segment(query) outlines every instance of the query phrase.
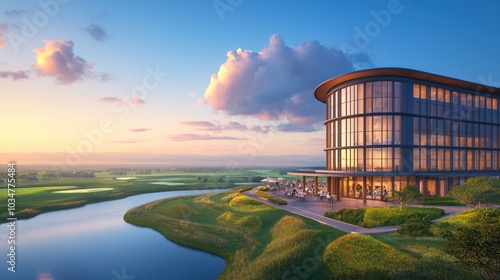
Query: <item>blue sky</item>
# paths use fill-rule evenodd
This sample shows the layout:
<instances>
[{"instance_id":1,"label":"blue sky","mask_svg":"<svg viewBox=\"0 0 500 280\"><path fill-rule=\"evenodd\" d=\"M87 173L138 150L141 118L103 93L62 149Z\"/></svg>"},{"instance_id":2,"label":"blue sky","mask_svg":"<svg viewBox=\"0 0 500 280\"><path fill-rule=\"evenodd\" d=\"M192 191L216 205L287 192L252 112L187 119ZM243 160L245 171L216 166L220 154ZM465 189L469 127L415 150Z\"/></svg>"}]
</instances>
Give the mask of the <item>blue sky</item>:
<instances>
[{"instance_id":1,"label":"blue sky","mask_svg":"<svg viewBox=\"0 0 500 280\"><path fill-rule=\"evenodd\" d=\"M213 165L324 165L324 106L313 98L313 89L323 80L349 71L375 67L404 67L500 87L499 26L496 21L500 6L496 1L260 1L240 0L140 1L22 0L3 1L0 13L0 82L3 100L8 100L9 106L1 112L0 125L6 130L0 146L2 158L28 164L41 163L73 167L98 163Z\"/></svg>"}]
</instances>

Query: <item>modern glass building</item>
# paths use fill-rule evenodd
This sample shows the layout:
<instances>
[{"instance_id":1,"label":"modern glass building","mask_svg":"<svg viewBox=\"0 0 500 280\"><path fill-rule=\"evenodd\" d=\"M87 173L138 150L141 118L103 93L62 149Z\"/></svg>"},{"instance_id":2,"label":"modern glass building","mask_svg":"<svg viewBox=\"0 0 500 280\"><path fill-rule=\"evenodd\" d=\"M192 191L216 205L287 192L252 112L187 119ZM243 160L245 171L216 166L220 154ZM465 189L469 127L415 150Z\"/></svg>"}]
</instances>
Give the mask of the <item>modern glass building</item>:
<instances>
[{"instance_id":1,"label":"modern glass building","mask_svg":"<svg viewBox=\"0 0 500 280\"><path fill-rule=\"evenodd\" d=\"M489 176L496 177L500 175L500 118L499 107L500 89L474 83L409 69L395 68L381 68L358 71L335 77L320 84L314 91L316 99L326 104L326 170L288 172L292 174L313 177L323 176L328 178L327 184L330 192L337 195L338 200L342 197L353 197L365 199L382 199L381 192L391 198L392 192L410 184L419 186L424 196L445 196L451 187L464 182L466 178L474 176Z\"/></svg>"}]
</instances>

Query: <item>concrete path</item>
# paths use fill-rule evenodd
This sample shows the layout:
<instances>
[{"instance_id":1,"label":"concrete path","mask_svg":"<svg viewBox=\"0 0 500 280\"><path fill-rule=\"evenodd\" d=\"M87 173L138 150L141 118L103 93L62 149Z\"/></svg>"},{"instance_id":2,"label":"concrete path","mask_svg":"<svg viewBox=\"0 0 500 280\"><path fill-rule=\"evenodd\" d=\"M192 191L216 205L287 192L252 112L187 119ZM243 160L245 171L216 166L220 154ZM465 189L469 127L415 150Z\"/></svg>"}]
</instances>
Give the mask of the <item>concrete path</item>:
<instances>
[{"instance_id":1,"label":"concrete path","mask_svg":"<svg viewBox=\"0 0 500 280\"><path fill-rule=\"evenodd\" d=\"M287 201L289 205L277 205L254 194L258 190L255 188L245 192L246 195L271 206L277 208L299 215L303 216L327 225L349 233L374 234L392 232L396 230L400 226L388 226L372 228L365 228L358 226L327 218L323 216L324 212L334 212L344 208L365 208L373 206L395 206L396 204L388 202L384 202L376 200L368 200L366 204L363 204L362 200L350 198L342 198L341 201L335 201L332 203L326 200L320 200L316 198L309 198L304 201L299 201L295 198L284 197L282 191L270 192L272 194L277 197ZM442 208L445 212L445 216L452 215L458 212L464 211L468 208L464 206L430 206L428 207Z\"/></svg>"}]
</instances>

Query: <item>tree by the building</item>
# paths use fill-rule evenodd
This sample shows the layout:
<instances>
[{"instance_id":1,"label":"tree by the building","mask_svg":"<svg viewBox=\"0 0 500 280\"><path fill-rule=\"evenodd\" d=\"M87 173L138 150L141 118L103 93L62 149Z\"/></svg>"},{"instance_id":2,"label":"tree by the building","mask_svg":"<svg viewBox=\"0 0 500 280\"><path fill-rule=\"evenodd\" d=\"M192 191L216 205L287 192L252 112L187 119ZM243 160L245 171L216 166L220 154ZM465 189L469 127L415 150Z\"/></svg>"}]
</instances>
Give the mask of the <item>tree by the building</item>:
<instances>
[{"instance_id":1,"label":"tree by the building","mask_svg":"<svg viewBox=\"0 0 500 280\"><path fill-rule=\"evenodd\" d=\"M400 208L402 209L406 207L412 202L418 201L422 196L420 192L418 187L413 185L408 185L404 187L399 191L394 191L393 193L394 201L400 204Z\"/></svg>"},{"instance_id":2,"label":"tree by the building","mask_svg":"<svg viewBox=\"0 0 500 280\"><path fill-rule=\"evenodd\" d=\"M492 204L498 204L500 201L500 180L487 177L471 177L466 180L465 183L454 187L450 190L448 194L449 196L466 205L470 208L479 208L481 204L491 205Z\"/></svg>"}]
</instances>

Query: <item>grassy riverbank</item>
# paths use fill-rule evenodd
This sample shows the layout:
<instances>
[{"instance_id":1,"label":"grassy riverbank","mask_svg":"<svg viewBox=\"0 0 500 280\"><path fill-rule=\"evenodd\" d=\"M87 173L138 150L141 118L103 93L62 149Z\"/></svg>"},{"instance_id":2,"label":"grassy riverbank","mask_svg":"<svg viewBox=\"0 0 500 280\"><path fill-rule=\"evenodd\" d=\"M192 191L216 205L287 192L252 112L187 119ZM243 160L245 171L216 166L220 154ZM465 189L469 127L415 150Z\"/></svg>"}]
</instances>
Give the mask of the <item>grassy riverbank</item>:
<instances>
[{"instance_id":1,"label":"grassy riverbank","mask_svg":"<svg viewBox=\"0 0 500 280\"><path fill-rule=\"evenodd\" d=\"M340 231L313 221L266 205L256 201L236 191L192 197L183 197L156 201L130 210L125 216L126 221L135 225L153 228L160 232L169 239L184 245L217 254L226 259L228 265L219 279L290 279L301 276L311 279L323 279L330 273L323 260L323 253L327 245L332 241L345 234Z\"/></svg>"}]
</instances>

